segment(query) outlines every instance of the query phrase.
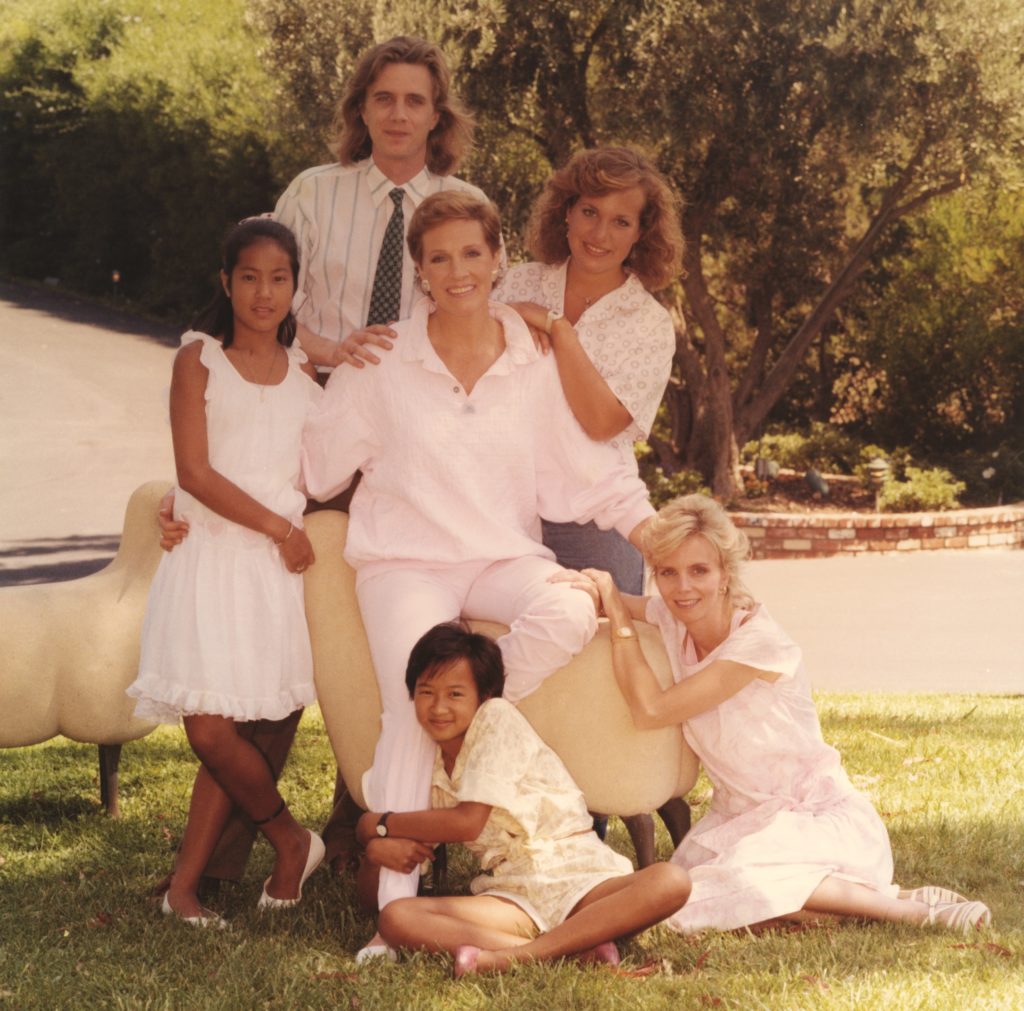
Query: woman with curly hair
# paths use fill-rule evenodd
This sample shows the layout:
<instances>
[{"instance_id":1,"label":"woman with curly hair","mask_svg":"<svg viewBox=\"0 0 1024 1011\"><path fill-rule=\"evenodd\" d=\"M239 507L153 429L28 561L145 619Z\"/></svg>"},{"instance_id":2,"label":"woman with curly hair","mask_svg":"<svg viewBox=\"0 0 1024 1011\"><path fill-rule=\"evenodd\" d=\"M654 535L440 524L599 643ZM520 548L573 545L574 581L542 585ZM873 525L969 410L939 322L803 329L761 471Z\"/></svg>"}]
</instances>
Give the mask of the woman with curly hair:
<instances>
[{"instance_id":1,"label":"woman with curly hair","mask_svg":"<svg viewBox=\"0 0 1024 1011\"><path fill-rule=\"evenodd\" d=\"M535 330L555 358L565 394L577 420L592 439L612 442L631 460L634 442L647 438L668 380L675 348L675 330L670 315L652 294L668 286L680 273L682 249L678 199L666 179L643 154L626 147L602 147L578 152L549 179L531 214L526 245L536 261L512 267L496 292L497 299L512 304ZM591 525L544 523L544 542L567 568L594 566L611 572L622 591L636 594L642 591L643 563L639 552L612 530L610 536Z\"/></svg>"}]
</instances>

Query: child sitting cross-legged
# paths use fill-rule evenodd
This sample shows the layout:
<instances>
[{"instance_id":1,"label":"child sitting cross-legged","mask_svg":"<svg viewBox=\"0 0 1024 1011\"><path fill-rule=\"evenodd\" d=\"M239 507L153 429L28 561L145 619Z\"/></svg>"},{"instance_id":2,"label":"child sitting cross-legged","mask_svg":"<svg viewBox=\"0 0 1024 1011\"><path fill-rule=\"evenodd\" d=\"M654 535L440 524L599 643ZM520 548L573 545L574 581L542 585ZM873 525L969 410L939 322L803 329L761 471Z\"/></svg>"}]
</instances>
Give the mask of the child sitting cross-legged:
<instances>
[{"instance_id":1,"label":"child sitting cross-legged","mask_svg":"<svg viewBox=\"0 0 1024 1011\"><path fill-rule=\"evenodd\" d=\"M414 645L405 677L420 725L437 744L430 811L365 813L356 831L371 864L407 871L422 859L425 845L461 842L479 858L484 872L470 883L471 896L403 898L391 902L380 912L379 931L390 947L451 952L455 957L455 975L506 970L512 963L575 956L583 962L619 962L614 939L646 929L676 911L690 894L690 880L683 868L659 862L634 873L631 863L596 837L583 795L556 754L541 739L514 706L501 698L504 676L501 653L493 641L456 621L433 627Z\"/></svg>"}]
</instances>

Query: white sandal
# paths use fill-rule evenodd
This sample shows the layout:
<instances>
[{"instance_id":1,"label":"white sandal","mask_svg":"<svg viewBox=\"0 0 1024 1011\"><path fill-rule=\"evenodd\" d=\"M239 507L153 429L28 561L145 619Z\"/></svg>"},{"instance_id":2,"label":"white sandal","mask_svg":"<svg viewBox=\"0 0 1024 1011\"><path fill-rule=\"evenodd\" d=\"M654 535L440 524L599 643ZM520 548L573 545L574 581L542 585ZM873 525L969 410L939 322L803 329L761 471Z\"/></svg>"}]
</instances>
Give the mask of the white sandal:
<instances>
[{"instance_id":1,"label":"white sandal","mask_svg":"<svg viewBox=\"0 0 1024 1011\"><path fill-rule=\"evenodd\" d=\"M970 901L965 897L954 891L940 886L925 886L909 890L900 890L899 899L920 902L930 906L934 904L964 903Z\"/></svg>"},{"instance_id":2,"label":"white sandal","mask_svg":"<svg viewBox=\"0 0 1024 1011\"><path fill-rule=\"evenodd\" d=\"M991 924L991 913L987 906L979 901L965 901L961 902L930 902L927 918L924 924L940 926L965 934L972 929L980 929Z\"/></svg>"}]
</instances>

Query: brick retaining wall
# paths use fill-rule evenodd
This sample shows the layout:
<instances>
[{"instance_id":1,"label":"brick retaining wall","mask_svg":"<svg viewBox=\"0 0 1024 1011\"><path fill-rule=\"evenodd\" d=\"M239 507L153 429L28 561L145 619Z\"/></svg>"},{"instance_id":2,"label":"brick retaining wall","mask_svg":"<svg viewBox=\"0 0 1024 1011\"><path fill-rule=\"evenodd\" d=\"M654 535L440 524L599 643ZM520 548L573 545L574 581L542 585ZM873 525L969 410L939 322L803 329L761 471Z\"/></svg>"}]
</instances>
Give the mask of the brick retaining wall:
<instances>
[{"instance_id":1,"label":"brick retaining wall","mask_svg":"<svg viewBox=\"0 0 1024 1011\"><path fill-rule=\"evenodd\" d=\"M731 519L750 537L753 559L818 557L871 552L894 553L898 552L943 549L1024 548L1024 504L989 508L929 513L901 513L879 514L829 512L813 513L767 513L745 512L731 513Z\"/></svg>"}]
</instances>

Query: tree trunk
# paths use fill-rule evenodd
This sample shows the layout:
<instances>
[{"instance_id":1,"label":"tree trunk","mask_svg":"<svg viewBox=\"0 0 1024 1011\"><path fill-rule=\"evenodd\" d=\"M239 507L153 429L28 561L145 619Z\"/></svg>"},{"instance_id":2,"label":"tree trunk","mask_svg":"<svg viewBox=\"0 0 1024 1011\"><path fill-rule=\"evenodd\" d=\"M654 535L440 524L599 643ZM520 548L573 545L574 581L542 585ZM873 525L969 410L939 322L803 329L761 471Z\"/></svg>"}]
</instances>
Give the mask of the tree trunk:
<instances>
[{"instance_id":1,"label":"tree trunk","mask_svg":"<svg viewBox=\"0 0 1024 1011\"><path fill-rule=\"evenodd\" d=\"M734 497L739 482L738 455L733 430L733 411L731 386L725 352L726 337L719 321L703 275L701 259L702 239L698 220L688 220L684 213L685 242L683 288L693 315L704 337L703 374L703 411L695 412L695 422L690 442L696 442L699 456L703 458L700 470L710 482L714 495L727 501Z\"/></svg>"}]
</instances>

